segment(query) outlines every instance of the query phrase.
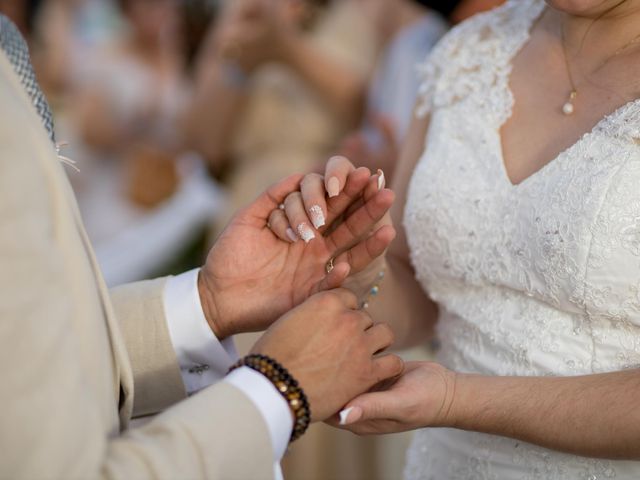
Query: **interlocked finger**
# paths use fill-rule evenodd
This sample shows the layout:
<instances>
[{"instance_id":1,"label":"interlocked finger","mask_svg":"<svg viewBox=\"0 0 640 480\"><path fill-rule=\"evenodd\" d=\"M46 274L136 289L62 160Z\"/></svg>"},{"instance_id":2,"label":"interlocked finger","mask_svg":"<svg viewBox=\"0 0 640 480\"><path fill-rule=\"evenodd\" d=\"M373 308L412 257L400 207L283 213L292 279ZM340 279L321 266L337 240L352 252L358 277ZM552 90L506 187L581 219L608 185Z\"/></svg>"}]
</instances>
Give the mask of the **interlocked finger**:
<instances>
[{"instance_id":1,"label":"interlocked finger","mask_svg":"<svg viewBox=\"0 0 640 480\"><path fill-rule=\"evenodd\" d=\"M277 209L272 211L269 217L268 225L272 232L282 240L293 243L299 239L290 226L284 210Z\"/></svg>"},{"instance_id":2,"label":"interlocked finger","mask_svg":"<svg viewBox=\"0 0 640 480\"><path fill-rule=\"evenodd\" d=\"M310 223L306 212L302 198L302 194L299 192L295 192L288 195L284 202L284 211L288 220L289 225L293 228L298 236L307 243L316 238L316 232Z\"/></svg>"}]
</instances>

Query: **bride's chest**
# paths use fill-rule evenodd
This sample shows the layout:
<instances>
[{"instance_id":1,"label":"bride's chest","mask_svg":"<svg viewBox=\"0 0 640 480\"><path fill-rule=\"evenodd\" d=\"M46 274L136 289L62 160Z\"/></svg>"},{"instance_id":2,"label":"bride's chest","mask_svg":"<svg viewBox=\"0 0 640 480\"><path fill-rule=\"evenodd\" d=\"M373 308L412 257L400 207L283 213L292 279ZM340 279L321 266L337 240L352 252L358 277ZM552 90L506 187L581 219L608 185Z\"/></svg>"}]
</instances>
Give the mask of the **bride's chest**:
<instances>
[{"instance_id":1,"label":"bride's chest","mask_svg":"<svg viewBox=\"0 0 640 480\"><path fill-rule=\"evenodd\" d=\"M612 178L621 164L638 154L636 145L609 135L606 130L594 130L519 185L512 185L505 171L498 132L464 110L464 104L439 110L432 118L426 152L416 168L410 186L405 218L405 225L418 278L430 290L469 285L492 285L508 287L559 305L574 305L573 299L580 291L579 278L588 261L593 228L602 205L607 199Z\"/></svg>"}]
</instances>

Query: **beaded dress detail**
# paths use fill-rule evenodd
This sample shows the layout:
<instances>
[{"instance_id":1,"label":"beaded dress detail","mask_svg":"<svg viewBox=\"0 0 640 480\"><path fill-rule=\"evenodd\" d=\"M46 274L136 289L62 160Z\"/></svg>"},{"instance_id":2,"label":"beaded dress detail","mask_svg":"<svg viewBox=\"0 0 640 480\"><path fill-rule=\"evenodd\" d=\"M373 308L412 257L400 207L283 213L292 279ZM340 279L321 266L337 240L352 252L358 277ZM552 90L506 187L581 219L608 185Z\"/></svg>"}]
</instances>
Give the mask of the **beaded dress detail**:
<instances>
[{"instance_id":1,"label":"beaded dress detail","mask_svg":"<svg viewBox=\"0 0 640 480\"><path fill-rule=\"evenodd\" d=\"M512 0L453 29L436 47L423 68L420 115L432 115L424 153L410 182L404 221L417 279L440 308L438 361L455 371L490 375L557 376L589 374L640 367L640 100L628 103L604 119L542 169L515 186L509 181L504 165L499 129L511 115L514 100L508 85L513 59L529 38L531 26L546 7L543 0ZM449 429L418 430L407 455L406 480L557 480L640 479L640 462L598 460L563 454L507 438Z\"/></svg>"}]
</instances>

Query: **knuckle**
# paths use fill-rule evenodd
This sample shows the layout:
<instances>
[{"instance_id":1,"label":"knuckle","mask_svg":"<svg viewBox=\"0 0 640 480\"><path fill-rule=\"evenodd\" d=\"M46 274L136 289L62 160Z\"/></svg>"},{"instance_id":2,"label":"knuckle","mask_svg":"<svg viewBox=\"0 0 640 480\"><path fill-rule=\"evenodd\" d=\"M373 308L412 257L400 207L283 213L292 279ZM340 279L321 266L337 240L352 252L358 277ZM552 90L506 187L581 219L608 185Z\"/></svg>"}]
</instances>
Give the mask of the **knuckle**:
<instances>
[{"instance_id":1,"label":"knuckle","mask_svg":"<svg viewBox=\"0 0 640 480\"><path fill-rule=\"evenodd\" d=\"M301 201L301 193L297 191L289 194L286 198L284 202L285 206L288 207L297 203Z\"/></svg>"},{"instance_id":2,"label":"knuckle","mask_svg":"<svg viewBox=\"0 0 640 480\"><path fill-rule=\"evenodd\" d=\"M341 320L341 324L346 328L347 328L351 331L356 330L360 322L360 319L357 312L349 311L344 313Z\"/></svg>"},{"instance_id":3,"label":"knuckle","mask_svg":"<svg viewBox=\"0 0 640 480\"><path fill-rule=\"evenodd\" d=\"M272 224L282 219L281 210L277 209L275 210L273 210L269 216L269 222Z\"/></svg>"},{"instance_id":4,"label":"knuckle","mask_svg":"<svg viewBox=\"0 0 640 480\"><path fill-rule=\"evenodd\" d=\"M322 308L332 310L336 308L339 304L339 295L332 291L326 291L320 293L316 295L317 300Z\"/></svg>"},{"instance_id":5,"label":"knuckle","mask_svg":"<svg viewBox=\"0 0 640 480\"><path fill-rule=\"evenodd\" d=\"M389 344L390 345L394 343L395 339L395 334L391 327L387 324L385 323L381 323L383 324L379 324L379 327L384 336L385 342Z\"/></svg>"},{"instance_id":6,"label":"knuckle","mask_svg":"<svg viewBox=\"0 0 640 480\"><path fill-rule=\"evenodd\" d=\"M323 181L324 177L321 175L317 173L310 173L305 176L302 181L301 184L303 187L311 185L314 185Z\"/></svg>"},{"instance_id":7,"label":"knuckle","mask_svg":"<svg viewBox=\"0 0 640 480\"><path fill-rule=\"evenodd\" d=\"M404 369L404 363L402 359L398 356L396 355L390 355L389 360L390 365L389 368L390 371L392 376L394 376L398 375L402 373Z\"/></svg>"}]
</instances>

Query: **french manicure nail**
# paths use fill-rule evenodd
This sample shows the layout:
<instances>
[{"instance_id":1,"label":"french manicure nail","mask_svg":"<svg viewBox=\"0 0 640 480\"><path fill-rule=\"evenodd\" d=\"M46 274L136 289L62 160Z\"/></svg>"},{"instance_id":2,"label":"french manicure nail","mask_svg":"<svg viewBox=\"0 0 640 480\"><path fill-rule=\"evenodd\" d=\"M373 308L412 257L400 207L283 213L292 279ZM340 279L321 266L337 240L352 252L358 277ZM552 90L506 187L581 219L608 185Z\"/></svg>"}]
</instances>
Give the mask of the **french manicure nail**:
<instances>
[{"instance_id":1,"label":"french manicure nail","mask_svg":"<svg viewBox=\"0 0 640 480\"><path fill-rule=\"evenodd\" d=\"M322 209L319 205L313 205L309 210L312 222L315 228L318 229L325 225L325 218Z\"/></svg>"},{"instance_id":2,"label":"french manicure nail","mask_svg":"<svg viewBox=\"0 0 640 480\"><path fill-rule=\"evenodd\" d=\"M312 229L305 223L301 223L297 228L298 233L299 237L303 239L306 243L308 243L315 238L315 235Z\"/></svg>"},{"instance_id":3,"label":"french manicure nail","mask_svg":"<svg viewBox=\"0 0 640 480\"><path fill-rule=\"evenodd\" d=\"M327 187L328 194L330 198L334 197L339 195L339 191L340 187L339 180L335 177L333 177L328 180Z\"/></svg>"},{"instance_id":4,"label":"french manicure nail","mask_svg":"<svg viewBox=\"0 0 640 480\"><path fill-rule=\"evenodd\" d=\"M384 172L380 169L378 169L377 172L379 176L378 179L378 189L379 191L383 189L385 186L386 181L385 178Z\"/></svg>"},{"instance_id":5,"label":"french manicure nail","mask_svg":"<svg viewBox=\"0 0 640 480\"><path fill-rule=\"evenodd\" d=\"M295 233L291 228L287 228L286 233L287 237L294 243L298 240L298 238Z\"/></svg>"},{"instance_id":6,"label":"french manicure nail","mask_svg":"<svg viewBox=\"0 0 640 480\"><path fill-rule=\"evenodd\" d=\"M342 425L346 425L350 412L352 411L354 407L350 407L348 408L343 410L339 412L340 421L339 424Z\"/></svg>"}]
</instances>

